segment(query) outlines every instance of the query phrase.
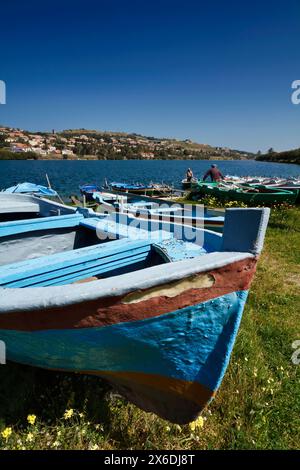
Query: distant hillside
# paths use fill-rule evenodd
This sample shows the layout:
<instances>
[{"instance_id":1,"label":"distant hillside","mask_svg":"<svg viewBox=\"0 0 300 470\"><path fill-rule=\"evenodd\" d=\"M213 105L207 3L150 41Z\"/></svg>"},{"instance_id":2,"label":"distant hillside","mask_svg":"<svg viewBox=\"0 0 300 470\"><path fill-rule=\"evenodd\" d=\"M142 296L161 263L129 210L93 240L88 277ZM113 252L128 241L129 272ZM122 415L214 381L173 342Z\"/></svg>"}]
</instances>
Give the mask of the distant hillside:
<instances>
[{"instance_id":1,"label":"distant hillside","mask_svg":"<svg viewBox=\"0 0 300 470\"><path fill-rule=\"evenodd\" d=\"M206 144L194 142L189 139L181 140L173 138L145 136L134 133L103 131L80 129L70 129L59 132L41 132L37 131L31 132L25 130L0 126L0 159L24 159L33 158L37 159L76 160L80 159L95 160L130 160L134 159L143 160L163 159L178 160L230 160L235 159L239 160L252 159L256 156L249 152L222 147L216 147Z\"/></svg>"},{"instance_id":2,"label":"distant hillside","mask_svg":"<svg viewBox=\"0 0 300 470\"><path fill-rule=\"evenodd\" d=\"M287 163L300 164L300 148L296 149L282 152L268 152L270 153L260 155L256 157L256 160L261 161L265 161L283 163Z\"/></svg>"}]
</instances>

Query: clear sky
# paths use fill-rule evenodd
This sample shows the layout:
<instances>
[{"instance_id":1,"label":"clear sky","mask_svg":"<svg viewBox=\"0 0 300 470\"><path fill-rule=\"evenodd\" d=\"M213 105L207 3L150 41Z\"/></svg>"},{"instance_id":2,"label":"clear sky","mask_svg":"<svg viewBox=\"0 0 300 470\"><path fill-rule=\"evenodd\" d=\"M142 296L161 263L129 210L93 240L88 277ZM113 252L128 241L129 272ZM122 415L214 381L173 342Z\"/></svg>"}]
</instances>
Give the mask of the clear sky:
<instances>
[{"instance_id":1,"label":"clear sky","mask_svg":"<svg viewBox=\"0 0 300 470\"><path fill-rule=\"evenodd\" d=\"M296 106L291 103L291 83L300 77L300 0L255 1L125 0L75 0L14 1L0 2L0 79L7 83L7 105L0 105L0 123L32 130L80 128L135 132L150 136L186 138L213 145L256 151L273 147L277 150L300 147L300 105Z\"/></svg>"}]
</instances>

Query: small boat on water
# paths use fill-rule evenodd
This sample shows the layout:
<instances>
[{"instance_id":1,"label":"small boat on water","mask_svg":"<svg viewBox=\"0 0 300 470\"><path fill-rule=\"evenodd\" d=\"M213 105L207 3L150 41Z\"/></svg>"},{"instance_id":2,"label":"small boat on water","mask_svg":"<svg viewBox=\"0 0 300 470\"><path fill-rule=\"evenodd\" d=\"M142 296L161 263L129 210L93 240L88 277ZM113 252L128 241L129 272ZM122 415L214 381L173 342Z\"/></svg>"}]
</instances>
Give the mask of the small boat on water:
<instances>
[{"instance_id":1,"label":"small boat on water","mask_svg":"<svg viewBox=\"0 0 300 470\"><path fill-rule=\"evenodd\" d=\"M113 182L108 185L111 190L117 192L121 192L135 194L154 196L154 195L161 196L170 194L173 190L169 185L157 183L152 183L148 185L140 184L141 183L133 184Z\"/></svg>"},{"instance_id":2,"label":"small boat on water","mask_svg":"<svg viewBox=\"0 0 300 470\"><path fill-rule=\"evenodd\" d=\"M79 187L79 188L81 195L85 197L86 201L89 202L93 201L93 195L96 191L97 192L101 191L101 187L96 184L84 184L80 186Z\"/></svg>"},{"instance_id":3,"label":"small boat on water","mask_svg":"<svg viewBox=\"0 0 300 470\"><path fill-rule=\"evenodd\" d=\"M177 223L222 232L224 224L224 210L220 209L211 209L203 208L199 206L177 203L161 199L156 199L149 197L144 197L142 200L141 197L135 198L103 192L94 192L93 199L99 203L101 211L106 211L111 213L116 211L137 217L142 219L170 223Z\"/></svg>"},{"instance_id":4,"label":"small boat on water","mask_svg":"<svg viewBox=\"0 0 300 470\"><path fill-rule=\"evenodd\" d=\"M193 421L214 396L221 383L228 364L259 255L262 249L270 209L230 209L226 211L223 235L209 231L173 223L167 232L160 223L154 230L145 220L137 221L124 214L97 214L88 209L73 209L68 213L50 217L51 226L43 225L43 217L1 224L0 239L0 340L5 343L7 359L23 364L49 369L95 375L109 382L124 396L143 409L176 423L185 423Z\"/></svg>"},{"instance_id":5,"label":"small boat on water","mask_svg":"<svg viewBox=\"0 0 300 470\"><path fill-rule=\"evenodd\" d=\"M190 180L189 180L186 178L185 178L181 181L182 189L186 190L191 188L193 184L197 184L198 181L197 178L193 178Z\"/></svg>"},{"instance_id":6,"label":"small boat on water","mask_svg":"<svg viewBox=\"0 0 300 470\"><path fill-rule=\"evenodd\" d=\"M192 193L194 197L209 196L215 197L222 201L234 201L243 202L247 204L265 204L270 205L286 203L287 204L295 204L299 193L277 188L255 184L221 183L207 183L199 181L192 189Z\"/></svg>"}]
</instances>

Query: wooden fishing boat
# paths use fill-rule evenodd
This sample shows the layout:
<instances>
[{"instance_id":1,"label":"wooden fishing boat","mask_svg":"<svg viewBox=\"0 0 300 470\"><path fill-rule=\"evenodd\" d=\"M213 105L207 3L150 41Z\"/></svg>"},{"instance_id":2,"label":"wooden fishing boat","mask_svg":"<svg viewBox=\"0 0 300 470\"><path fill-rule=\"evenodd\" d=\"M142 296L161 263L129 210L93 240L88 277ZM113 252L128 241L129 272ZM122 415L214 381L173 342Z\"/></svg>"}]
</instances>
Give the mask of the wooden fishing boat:
<instances>
[{"instance_id":1,"label":"wooden fishing boat","mask_svg":"<svg viewBox=\"0 0 300 470\"><path fill-rule=\"evenodd\" d=\"M157 183L152 183L148 185L140 184L141 183L132 184L113 182L108 185L110 189L115 192L127 193L152 196L157 195L161 195L159 196L166 195L172 193L173 189L169 185Z\"/></svg>"},{"instance_id":2,"label":"wooden fishing boat","mask_svg":"<svg viewBox=\"0 0 300 470\"><path fill-rule=\"evenodd\" d=\"M243 202L247 204L270 205L286 203L289 204L295 204L298 195L293 192L281 189L266 187L262 185L257 185L243 184L243 185L223 183L209 183L199 182L192 190L193 196L212 196L224 201L234 201Z\"/></svg>"},{"instance_id":3,"label":"wooden fishing boat","mask_svg":"<svg viewBox=\"0 0 300 470\"><path fill-rule=\"evenodd\" d=\"M65 219L66 226L45 228L39 225L42 219L37 219L30 233L21 233L12 225L0 234L0 340L5 342L8 360L48 369L97 375L111 384L123 395L143 409L176 423L186 423L195 419L214 396L221 383L228 364L241 319L248 292L262 248L270 209L228 209L225 214L224 235L173 223L167 232L159 225L154 228L147 221L132 224L132 219L123 214L97 216L89 210L79 210L75 214L59 216L58 223Z\"/></svg>"},{"instance_id":4,"label":"wooden fishing boat","mask_svg":"<svg viewBox=\"0 0 300 470\"><path fill-rule=\"evenodd\" d=\"M0 192L0 225L2 222L25 219L49 217L74 213L75 209L72 208L60 203L43 198L25 194L12 193Z\"/></svg>"},{"instance_id":5,"label":"wooden fishing boat","mask_svg":"<svg viewBox=\"0 0 300 470\"><path fill-rule=\"evenodd\" d=\"M115 211L131 215L142 219L156 221L171 223L177 223L222 232L224 225L224 210L220 210L203 208L200 212L195 205L185 205L177 202L160 199L155 199L148 197L135 199L104 192L95 192L93 196L94 200L98 202L100 211L106 211L111 213Z\"/></svg>"},{"instance_id":6,"label":"wooden fishing boat","mask_svg":"<svg viewBox=\"0 0 300 470\"><path fill-rule=\"evenodd\" d=\"M89 202L93 201L93 194L96 192L101 191L101 188L96 184L85 184L78 187L82 196L85 196L87 202Z\"/></svg>"},{"instance_id":7,"label":"wooden fishing boat","mask_svg":"<svg viewBox=\"0 0 300 470\"><path fill-rule=\"evenodd\" d=\"M296 194L296 203L300 203L300 182L285 181L285 182L278 183L272 184L274 183L268 184L263 184L266 189L286 190Z\"/></svg>"},{"instance_id":8,"label":"wooden fishing boat","mask_svg":"<svg viewBox=\"0 0 300 470\"><path fill-rule=\"evenodd\" d=\"M198 180L195 178L190 179L192 180L187 180L187 178L185 178L181 181L182 189L186 190L191 188L193 184L197 184Z\"/></svg>"}]
</instances>

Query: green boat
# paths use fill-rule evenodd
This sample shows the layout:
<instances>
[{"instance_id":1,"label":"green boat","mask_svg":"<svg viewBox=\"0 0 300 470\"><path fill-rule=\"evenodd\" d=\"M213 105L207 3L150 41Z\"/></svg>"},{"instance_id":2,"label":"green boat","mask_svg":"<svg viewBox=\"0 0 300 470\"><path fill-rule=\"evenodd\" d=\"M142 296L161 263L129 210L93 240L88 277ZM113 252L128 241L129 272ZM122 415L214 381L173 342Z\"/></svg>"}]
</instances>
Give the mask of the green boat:
<instances>
[{"instance_id":1,"label":"green boat","mask_svg":"<svg viewBox=\"0 0 300 470\"><path fill-rule=\"evenodd\" d=\"M298 185L294 187L290 183L289 187L286 183L286 185L279 186L275 185L274 186L270 185L263 185L263 187L269 190L270 189L276 189L282 191L282 190L291 192L295 194L296 196L296 203L300 203L300 185Z\"/></svg>"},{"instance_id":2,"label":"green boat","mask_svg":"<svg viewBox=\"0 0 300 470\"><path fill-rule=\"evenodd\" d=\"M263 204L270 205L286 203L289 204L295 204L298 196L298 192L272 188L268 188L262 185L249 185L245 184L241 185L233 184L227 184L222 182L218 183L207 183L200 181L197 184L193 185L192 191L193 197L210 196L215 197L222 201L237 201L249 204L255 204L259 205Z\"/></svg>"}]
</instances>

